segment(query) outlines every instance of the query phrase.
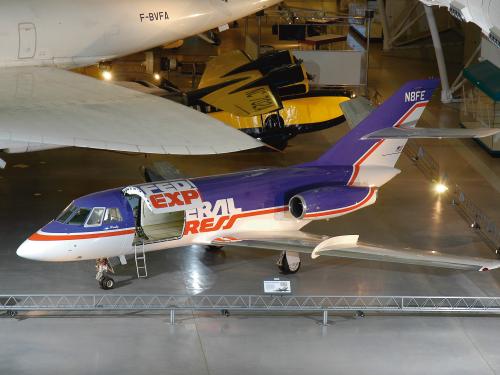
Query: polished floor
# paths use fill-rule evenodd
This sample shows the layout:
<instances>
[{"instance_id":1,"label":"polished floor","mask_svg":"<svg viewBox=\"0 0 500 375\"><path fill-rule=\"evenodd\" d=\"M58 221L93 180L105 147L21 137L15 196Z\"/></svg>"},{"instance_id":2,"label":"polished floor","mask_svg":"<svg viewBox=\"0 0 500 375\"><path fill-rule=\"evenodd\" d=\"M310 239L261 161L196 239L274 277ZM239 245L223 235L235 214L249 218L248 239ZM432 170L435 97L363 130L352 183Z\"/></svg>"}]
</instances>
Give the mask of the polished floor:
<instances>
[{"instance_id":1,"label":"polished floor","mask_svg":"<svg viewBox=\"0 0 500 375\"><path fill-rule=\"evenodd\" d=\"M13 319L2 317L0 324L2 347L0 354L0 374L137 374L254 374L331 374L394 374L398 373L481 374L500 373L499 339L500 319L493 317L415 317L369 316L363 320L335 316L330 327L320 327L315 316L234 315L228 318L208 314L183 316L175 326L169 326L167 316L150 315L101 316L97 318L60 316L38 317L34 314ZM15 253L17 246L32 233L54 217L74 198L94 191L141 182L140 166L164 159L190 177L264 166L284 166L315 159L348 130L345 124L331 129L296 137L283 153L258 150L209 157L149 156L71 148L16 155L1 155L8 163L8 168L0 172L0 294L19 293L98 293L93 261L70 263L39 263L18 258ZM328 235L360 234L362 241L393 246L432 249L457 254L490 257L495 256L444 197L436 196L429 182L409 159L403 156L397 164L403 173L382 189L377 204L358 212L330 221L311 223L305 230ZM500 272L466 272L362 261L304 258L301 272L290 277L294 294L405 295L435 295L500 296ZM278 274L274 251L228 248L212 253L198 247L182 248L148 255L149 279L136 280L133 264L116 267L118 287L109 293L220 293L237 294L262 293L262 280ZM500 160L491 158L472 141L435 141L423 143L453 181L459 184L487 214L500 222ZM383 55L376 46L373 50L370 86L385 98L406 80L438 74L434 63ZM437 94L423 118L425 126L455 126L458 118L456 107L440 105Z\"/></svg>"},{"instance_id":2,"label":"polished floor","mask_svg":"<svg viewBox=\"0 0 500 375\"><path fill-rule=\"evenodd\" d=\"M350 317L333 317L328 328L318 325L315 317L292 316L232 316L228 318L208 315L186 316L174 326L169 325L165 316L134 315L118 317L31 318L19 321L8 319L0 320L3 343L0 355L0 374L36 374L40 375L63 374L110 374L114 375L135 374L161 375L270 374L277 375L300 374L320 375L327 374L385 375L408 374L456 374L465 375L494 374L500 372L500 359L497 334L500 330L500 320L496 318L403 317L383 316L354 319Z\"/></svg>"}]
</instances>

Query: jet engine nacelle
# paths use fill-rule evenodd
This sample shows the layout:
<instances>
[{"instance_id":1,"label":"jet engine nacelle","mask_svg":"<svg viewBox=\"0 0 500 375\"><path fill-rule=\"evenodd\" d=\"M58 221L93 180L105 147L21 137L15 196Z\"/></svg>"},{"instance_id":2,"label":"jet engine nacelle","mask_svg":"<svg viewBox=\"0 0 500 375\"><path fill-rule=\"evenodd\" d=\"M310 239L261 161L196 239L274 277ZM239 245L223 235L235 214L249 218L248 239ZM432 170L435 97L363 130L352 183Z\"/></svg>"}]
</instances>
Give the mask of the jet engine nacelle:
<instances>
[{"instance_id":1,"label":"jet engine nacelle","mask_svg":"<svg viewBox=\"0 0 500 375\"><path fill-rule=\"evenodd\" d=\"M289 210L292 216L298 219L315 220L325 219L340 216L360 209L374 203L376 200L377 187L333 186L326 186L313 189L302 192L292 197L289 202Z\"/></svg>"}]
</instances>

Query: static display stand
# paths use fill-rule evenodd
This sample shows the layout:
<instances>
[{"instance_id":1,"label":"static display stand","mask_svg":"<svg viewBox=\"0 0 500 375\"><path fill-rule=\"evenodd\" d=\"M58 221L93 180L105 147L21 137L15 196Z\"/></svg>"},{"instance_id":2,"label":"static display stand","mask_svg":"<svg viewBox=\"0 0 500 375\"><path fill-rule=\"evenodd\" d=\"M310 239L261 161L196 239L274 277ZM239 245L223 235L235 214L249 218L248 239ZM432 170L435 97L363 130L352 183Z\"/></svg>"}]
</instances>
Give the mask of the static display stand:
<instances>
[{"instance_id":1,"label":"static display stand","mask_svg":"<svg viewBox=\"0 0 500 375\"><path fill-rule=\"evenodd\" d=\"M291 281L286 279L281 279L277 277L270 280L265 280L263 281L264 293L267 294L292 294Z\"/></svg>"}]
</instances>

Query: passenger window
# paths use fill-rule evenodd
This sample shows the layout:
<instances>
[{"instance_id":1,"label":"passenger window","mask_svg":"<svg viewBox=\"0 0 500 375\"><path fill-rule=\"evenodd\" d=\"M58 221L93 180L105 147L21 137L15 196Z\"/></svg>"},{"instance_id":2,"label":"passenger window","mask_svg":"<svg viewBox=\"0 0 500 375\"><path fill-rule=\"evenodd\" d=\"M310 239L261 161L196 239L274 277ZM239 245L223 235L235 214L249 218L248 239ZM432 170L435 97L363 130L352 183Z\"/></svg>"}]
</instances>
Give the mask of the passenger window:
<instances>
[{"instance_id":1,"label":"passenger window","mask_svg":"<svg viewBox=\"0 0 500 375\"><path fill-rule=\"evenodd\" d=\"M104 215L105 212L105 208L94 208L87 221L85 225L86 227L91 226L100 226L102 222Z\"/></svg>"},{"instance_id":2,"label":"passenger window","mask_svg":"<svg viewBox=\"0 0 500 375\"><path fill-rule=\"evenodd\" d=\"M78 208L75 213L69 221L68 224L71 225L83 225L85 222L91 210L86 208Z\"/></svg>"},{"instance_id":3,"label":"passenger window","mask_svg":"<svg viewBox=\"0 0 500 375\"><path fill-rule=\"evenodd\" d=\"M104 222L106 224L114 223L123 221L123 219L119 209L117 208L108 208L105 215Z\"/></svg>"}]
</instances>

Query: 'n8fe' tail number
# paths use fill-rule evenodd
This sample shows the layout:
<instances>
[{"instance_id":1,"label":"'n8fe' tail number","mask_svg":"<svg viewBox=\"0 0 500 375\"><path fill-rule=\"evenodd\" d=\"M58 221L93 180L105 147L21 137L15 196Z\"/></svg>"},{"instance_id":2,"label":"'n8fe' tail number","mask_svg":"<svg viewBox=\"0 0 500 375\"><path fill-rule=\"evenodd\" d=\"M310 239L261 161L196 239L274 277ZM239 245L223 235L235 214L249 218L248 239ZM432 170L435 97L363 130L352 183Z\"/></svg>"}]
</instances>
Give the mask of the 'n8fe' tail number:
<instances>
[{"instance_id":1,"label":"'n8fe' tail number","mask_svg":"<svg viewBox=\"0 0 500 375\"><path fill-rule=\"evenodd\" d=\"M417 91L405 92L404 97L404 101L407 102L412 102L423 101L425 97L425 90L420 90L422 91Z\"/></svg>"}]
</instances>

